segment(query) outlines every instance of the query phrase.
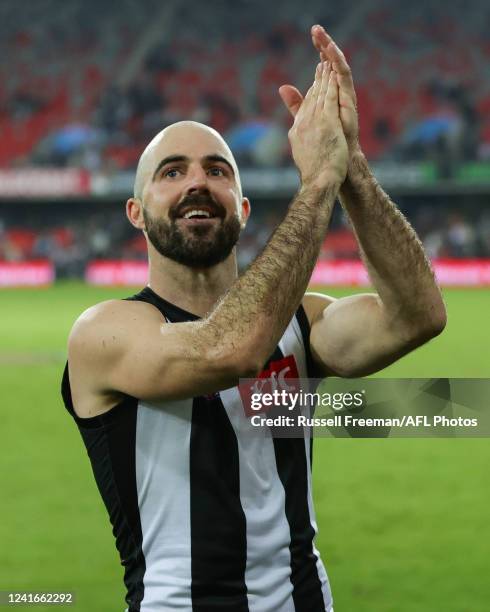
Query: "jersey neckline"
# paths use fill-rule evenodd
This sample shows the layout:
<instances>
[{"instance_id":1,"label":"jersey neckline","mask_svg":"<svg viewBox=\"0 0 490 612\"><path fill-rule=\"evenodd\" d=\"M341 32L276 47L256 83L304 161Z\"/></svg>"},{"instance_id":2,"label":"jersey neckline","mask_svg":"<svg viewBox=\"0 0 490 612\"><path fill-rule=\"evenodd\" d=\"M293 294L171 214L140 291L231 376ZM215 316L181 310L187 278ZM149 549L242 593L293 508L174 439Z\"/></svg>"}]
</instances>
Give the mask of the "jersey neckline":
<instances>
[{"instance_id":1,"label":"jersey neckline","mask_svg":"<svg viewBox=\"0 0 490 612\"><path fill-rule=\"evenodd\" d=\"M138 295L145 297L151 302L160 305L164 310L170 314L175 315L176 320L198 320L202 318L166 300L156 293L150 286L146 286Z\"/></svg>"}]
</instances>

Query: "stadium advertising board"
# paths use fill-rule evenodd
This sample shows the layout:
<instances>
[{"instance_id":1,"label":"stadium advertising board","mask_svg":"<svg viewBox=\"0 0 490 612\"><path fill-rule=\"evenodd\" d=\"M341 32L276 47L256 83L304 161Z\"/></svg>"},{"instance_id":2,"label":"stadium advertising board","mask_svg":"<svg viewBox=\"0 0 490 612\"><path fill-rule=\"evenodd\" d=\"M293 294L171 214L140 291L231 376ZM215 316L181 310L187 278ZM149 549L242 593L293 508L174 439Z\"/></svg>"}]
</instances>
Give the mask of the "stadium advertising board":
<instances>
[{"instance_id":1,"label":"stadium advertising board","mask_svg":"<svg viewBox=\"0 0 490 612\"><path fill-rule=\"evenodd\" d=\"M91 193L91 176L87 171L71 168L62 169L56 168L39 169L35 168L28 168L24 169L0 169L0 197L18 197L22 198L31 197L40 198L87 195Z\"/></svg>"},{"instance_id":2,"label":"stadium advertising board","mask_svg":"<svg viewBox=\"0 0 490 612\"><path fill-rule=\"evenodd\" d=\"M50 285L54 282L55 276L55 272L54 265L49 260L37 260L39 261L21 262L10 262L0 261L0 287L20 287L24 286L37 287Z\"/></svg>"},{"instance_id":3,"label":"stadium advertising board","mask_svg":"<svg viewBox=\"0 0 490 612\"><path fill-rule=\"evenodd\" d=\"M432 263L438 282L443 286L472 286L477 287L490 286L490 260L484 259L469 259L465 260L453 259L436 259ZM337 285L366 286L370 285L369 277L366 269L362 262L353 260L319 261L315 267L311 280L311 285Z\"/></svg>"},{"instance_id":4,"label":"stadium advertising board","mask_svg":"<svg viewBox=\"0 0 490 612\"><path fill-rule=\"evenodd\" d=\"M477 287L490 286L490 260L484 259L470 259L466 260L450 259L439 259L432 262L438 281L442 286ZM85 279L89 284L98 285L143 285L147 284L148 272L146 262L97 260L86 266ZM367 270L361 261L353 260L333 260L331 261L319 261L315 267L310 284L314 286L331 286L335 285L354 286L370 286Z\"/></svg>"},{"instance_id":5,"label":"stadium advertising board","mask_svg":"<svg viewBox=\"0 0 490 612\"><path fill-rule=\"evenodd\" d=\"M99 260L89 263L85 272L85 279L87 283L94 285L101 285L138 286L147 284L148 278L148 266L146 262L128 261L118 261Z\"/></svg>"}]
</instances>

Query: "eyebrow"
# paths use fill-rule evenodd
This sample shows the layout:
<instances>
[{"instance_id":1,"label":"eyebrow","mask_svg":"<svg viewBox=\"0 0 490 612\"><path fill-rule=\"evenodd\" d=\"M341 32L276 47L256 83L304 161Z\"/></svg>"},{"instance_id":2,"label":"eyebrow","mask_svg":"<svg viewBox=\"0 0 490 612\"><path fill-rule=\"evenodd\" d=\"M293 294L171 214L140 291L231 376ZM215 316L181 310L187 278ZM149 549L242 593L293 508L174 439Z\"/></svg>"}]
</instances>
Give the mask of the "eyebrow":
<instances>
[{"instance_id":1,"label":"eyebrow","mask_svg":"<svg viewBox=\"0 0 490 612\"><path fill-rule=\"evenodd\" d=\"M187 156L181 155L172 155L166 157L160 161L152 177L152 181L154 181L162 167L170 163L174 163L181 162L189 163L191 159ZM235 174L233 167L229 161L221 155L215 154L211 154L201 158L200 162L220 162L225 164L231 171L234 176Z\"/></svg>"}]
</instances>

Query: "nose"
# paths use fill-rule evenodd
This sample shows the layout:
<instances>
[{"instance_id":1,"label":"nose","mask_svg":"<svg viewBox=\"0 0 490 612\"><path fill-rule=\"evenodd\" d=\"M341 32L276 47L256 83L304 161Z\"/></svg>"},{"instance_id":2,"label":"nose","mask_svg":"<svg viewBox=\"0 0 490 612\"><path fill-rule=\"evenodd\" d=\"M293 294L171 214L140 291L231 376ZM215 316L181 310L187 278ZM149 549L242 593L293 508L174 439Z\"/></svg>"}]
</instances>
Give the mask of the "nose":
<instances>
[{"instance_id":1,"label":"nose","mask_svg":"<svg viewBox=\"0 0 490 612\"><path fill-rule=\"evenodd\" d=\"M200 167L193 168L189 173L189 182L187 186L186 193L189 194L206 192L209 193L206 170L199 166Z\"/></svg>"}]
</instances>

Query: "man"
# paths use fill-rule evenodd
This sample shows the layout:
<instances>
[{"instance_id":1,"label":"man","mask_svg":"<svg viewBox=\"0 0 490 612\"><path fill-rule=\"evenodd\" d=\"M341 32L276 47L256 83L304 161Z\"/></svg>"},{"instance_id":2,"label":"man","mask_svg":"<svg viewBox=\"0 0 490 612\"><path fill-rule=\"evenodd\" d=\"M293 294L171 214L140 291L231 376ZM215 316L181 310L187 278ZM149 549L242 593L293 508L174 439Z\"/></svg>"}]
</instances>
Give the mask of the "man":
<instances>
[{"instance_id":1,"label":"man","mask_svg":"<svg viewBox=\"0 0 490 612\"><path fill-rule=\"evenodd\" d=\"M149 286L128 300L111 300L90 308L76 321L69 339L68 362L63 381L63 397L84 438L97 482L108 510L125 572L128 611L199 611L316 612L333 610L328 578L313 540L316 530L311 491L310 440L246 437L238 380L264 372L277 373L287 363L302 377L315 374L349 376L366 374L378 370L439 333L445 325L445 309L429 265L413 229L374 180L359 146L354 87L344 56L321 27L312 28L313 41L321 55L314 82L304 99L292 85L283 86L279 93L295 119L289 135L293 158L301 176L301 187L266 247L241 277L237 275L235 245L251 211L249 201L242 195L238 171L230 150L216 131L192 122L175 123L156 136L143 153L137 170L134 195L126 204L129 221L144 232L148 244ZM377 294L358 295L337 300L305 291L323 241L337 194L351 219Z\"/></svg>"}]
</instances>

